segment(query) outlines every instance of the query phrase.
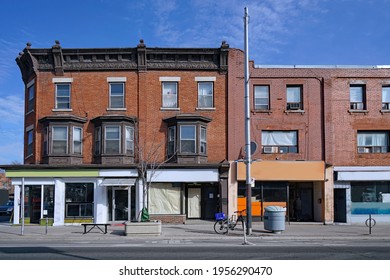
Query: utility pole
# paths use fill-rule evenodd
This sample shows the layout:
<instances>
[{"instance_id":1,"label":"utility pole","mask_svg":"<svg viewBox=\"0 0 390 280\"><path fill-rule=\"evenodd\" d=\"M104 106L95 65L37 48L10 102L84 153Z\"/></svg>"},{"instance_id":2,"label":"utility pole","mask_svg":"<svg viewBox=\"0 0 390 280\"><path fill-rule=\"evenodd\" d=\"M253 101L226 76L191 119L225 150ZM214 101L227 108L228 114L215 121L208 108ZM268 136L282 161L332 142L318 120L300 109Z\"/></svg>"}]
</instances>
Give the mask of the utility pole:
<instances>
[{"instance_id":1,"label":"utility pole","mask_svg":"<svg viewBox=\"0 0 390 280\"><path fill-rule=\"evenodd\" d=\"M245 78L244 76L245 82L245 146L246 156L245 160L246 168L246 211L247 217L246 221L247 227L247 234L250 235L252 234L252 196L251 173L251 161L250 126L250 110L249 87L249 62L248 39L248 28L249 20L248 9L249 8L245 7L244 25L244 29L245 37L244 35L245 47Z\"/></svg>"}]
</instances>

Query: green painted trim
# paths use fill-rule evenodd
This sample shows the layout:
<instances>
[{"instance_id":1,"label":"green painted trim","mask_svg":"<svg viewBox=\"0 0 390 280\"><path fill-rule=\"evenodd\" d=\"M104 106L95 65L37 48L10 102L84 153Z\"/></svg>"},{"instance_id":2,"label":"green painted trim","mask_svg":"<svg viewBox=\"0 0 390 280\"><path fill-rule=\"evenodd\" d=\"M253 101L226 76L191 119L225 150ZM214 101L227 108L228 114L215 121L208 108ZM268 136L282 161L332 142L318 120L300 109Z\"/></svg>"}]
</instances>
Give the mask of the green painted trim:
<instances>
[{"instance_id":1,"label":"green painted trim","mask_svg":"<svg viewBox=\"0 0 390 280\"><path fill-rule=\"evenodd\" d=\"M78 169L74 170L65 170L61 169L55 170L42 169L39 169L35 170L16 170L6 171L6 176L10 178L34 177L98 177L99 175L99 171L98 169L86 170L82 170Z\"/></svg>"}]
</instances>

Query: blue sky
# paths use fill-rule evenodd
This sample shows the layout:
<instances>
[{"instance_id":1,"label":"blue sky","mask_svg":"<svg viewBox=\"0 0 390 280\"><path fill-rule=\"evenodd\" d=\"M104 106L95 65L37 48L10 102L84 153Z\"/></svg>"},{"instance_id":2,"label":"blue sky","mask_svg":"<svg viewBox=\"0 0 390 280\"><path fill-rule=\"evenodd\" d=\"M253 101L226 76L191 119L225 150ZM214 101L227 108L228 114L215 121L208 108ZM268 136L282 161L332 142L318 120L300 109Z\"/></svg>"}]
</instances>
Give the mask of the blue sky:
<instances>
[{"instance_id":1,"label":"blue sky","mask_svg":"<svg viewBox=\"0 0 390 280\"><path fill-rule=\"evenodd\" d=\"M25 46L26 42L31 42L33 48L49 48L59 39L63 48L116 47L135 47L142 37L148 47L219 47L224 39L231 47L243 49L244 36L243 29L244 7L248 7L250 19L249 30L249 56L256 64L345 65L390 65L390 0L226 0L222 1L188 0L80 0L55 1L48 0L21 0L17 1L2 1L0 12L0 164L23 163L23 134L24 86L15 59Z\"/></svg>"}]
</instances>

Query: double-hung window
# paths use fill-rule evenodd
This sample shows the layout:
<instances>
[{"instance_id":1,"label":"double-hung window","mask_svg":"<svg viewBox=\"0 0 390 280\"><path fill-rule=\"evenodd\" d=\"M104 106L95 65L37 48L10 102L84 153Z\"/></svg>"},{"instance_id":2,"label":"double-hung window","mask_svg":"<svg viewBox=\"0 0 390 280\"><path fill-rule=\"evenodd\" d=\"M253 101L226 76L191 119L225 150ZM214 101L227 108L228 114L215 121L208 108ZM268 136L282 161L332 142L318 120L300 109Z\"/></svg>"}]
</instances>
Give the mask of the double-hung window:
<instances>
[{"instance_id":1,"label":"double-hung window","mask_svg":"<svg viewBox=\"0 0 390 280\"><path fill-rule=\"evenodd\" d=\"M125 148L126 154L134 155L134 128L130 126L126 126L125 129L126 130L125 135L126 146Z\"/></svg>"},{"instance_id":2,"label":"double-hung window","mask_svg":"<svg viewBox=\"0 0 390 280\"><path fill-rule=\"evenodd\" d=\"M358 131L357 134L357 143L358 153L388 153L389 151L389 131Z\"/></svg>"},{"instance_id":3,"label":"double-hung window","mask_svg":"<svg viewBox=\"0 0 390 280\"><path fill-rule=\"evenodd\" d=\"M116 108L116 109L125 107L124 104L125 97L124 88L124 83L109 83L109 91L110 101L109 99L110 105L109 103L110 108Z\"/></svg>"},{"instance_id":4,"label":"double-hung window","mask_svg":"<svg viewBox=\"0 0 390 280\"><path fill-rule=\"evenodd\" d=\"M390 85L385 85L387 86L382 86L382 109L385 110L390 110Z\"/></svg>"},{"instance_id":5,"label":"double-hung window","mask_svg":"<svg viewBox=\"0 0 390 280\"><path fill-rule=\"evenodd\" d=\"M177 82L168 82L166 81L162 83L162 107L165 108L176 108L178 107L177 96Z\"/></svg>"},{"instance_id":6,"label":"double-hung window","mask_svg":"<svg viewBox=\"0 0 390 280\"><path fill-rule=\"evenodd\" d=\"M365 89L365 85L350 85L350 109L353 110L364 110L366 109L365 100L365 93L366 95Z\"/></svg>"},{"instance_id":7,"label":"double-hung window","mask_svg":"<svg viewBox=\"0 0 390 280\"><path fill-rule=\"evenodd\" d=\"M298 135L297 131L262 131L262 139L263 153L298 153Z\"/></svg>"},{"instance_id":8,"label":"double-hung window","mask_svg":"<svg viewBox=\"0 0 390 280\"><path fill-rule=\"evenodd\" d=\"M82 133L83 135L82 128L80 127L73 127L73 153L76 154L82 154Z\"/></svg>"},{"instance_id":9,"label":"double-hung window","mask_svg":"<svg viewBox=\"0 0 390 280\"><path fill-rule=\"evenodd\" d=\"M207 154L207 131L206 127L203 127L203 125L200 129L200 153L203 154Z\"/></svg>"},{"instance_id":10,"label":"double-hung window","mask_svg":"<svg viewBox=\"0 0 390 280\"><path fill-rule=\"evenodd\" d=\"M198 108L212 108L213 106L213 82L198 82Z\"/></svg>"},{"instance_id":11,"label":"double-hung window","mask_svg":"<svg viewBox=\"0 0 390 280\"><path fill-rule=\"evenodd\" d=\"M121 133L120 126L118 125L109 125L105 126L105 146L104 144L106 154L117 154L121 153Z\"/></svg>"},{"instance_id":12,"label":"double-hung window","mask_svg":"<svg viewBox=\"0 0 390 280\"><path fill-rule=\"evenodd\" d=\"M176 151L176 127L174 126L170 126L172 127L168 127L168 145L167 149L168 157L170 157L174 155Z\"/></svg>"},{"instance_id":13,"label":"double-hung window","mask_svg":"<svg viewBox=\"0 0 390 280\"><path fill-rule=\"evenodd\" d=\"M70 104L71 100L70 101L71 84L69 83L58 83L60 84L56 84L56 101L55 108L58 109L69 109L71 108Z\"/></svg>"},{"instance_id":14,"label":"double-hung window","mask_svg":"<svg viewBox=\"0 0 390 280\"><path fill-rule=\"evenodd\" d=\"M27 131L27 157L33 154L33 129Z\"/></svg>"},{"instance_id":15,"label":"double-hung window","mask_svg":"<svg viewBox=\"0 0 390 280\"><path fill-rule=\"evenodd\" d=\"M29 85L28 90L27 88L28 94L27 109L27 113L32 111L34 110L35 92L35 83L32 83L32 85Z\"/></svg>"},{"instance_id":16,"label":"double-hung window","mask_svg":"<svg viewBox=\"0 0 390 280\"><path fill-rule=\"evenodd\" d=\"M67 154L68 152L68 126L53 126L52 129L52 150L53 154Z\"/></svg>"},{"instance_id":17,"label":"double-hung window","mask_svg":"<svg viewBox=\"0 0 390 280\"><path fill-rule=\"evenodd\" d=\"M183 153L196 153L196 126L194 125L181 125L180 128L180 152Z\"/></svg>"},{"instance_id":18,"label":"double-hung window","mask_svg":"<svg viewBox=\"0 0 390 280\"><path fill-rule=\"evenodd\" d=\"M287 105L287 110L303 110L302 93L302 86L300 85L288 85L286 89Z\"/></svg>"},{"instance_id":19,"label":"double-hung window","mask_svg":"<svg viewBox=\"0 0 390 280\"><path fill-rule=\"evenodd\" d=\"M254 109L257 110L268 110L270 109L269 94L269 86L263 85L257 85L259 86L254 86Z\"/></svg>"}]
</instances>

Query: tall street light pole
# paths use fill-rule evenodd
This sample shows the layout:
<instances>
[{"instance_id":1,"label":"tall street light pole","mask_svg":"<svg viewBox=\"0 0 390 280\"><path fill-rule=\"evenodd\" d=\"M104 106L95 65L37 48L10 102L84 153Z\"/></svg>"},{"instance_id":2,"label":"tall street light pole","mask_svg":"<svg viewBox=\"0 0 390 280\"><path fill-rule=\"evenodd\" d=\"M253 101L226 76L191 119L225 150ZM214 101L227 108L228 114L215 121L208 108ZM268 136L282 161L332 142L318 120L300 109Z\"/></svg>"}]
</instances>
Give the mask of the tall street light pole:
<instances>
[{"instance_id":1,"label":"tall street light pole","mask_svg":"<svg viewBox=\"0 0 390 280\"><path fill-rule=\"evenodd\" d=\"M249 87L249 63L248 40L248 28L249 20L248 9L249 8L245 7L244 26L244 30L245 36L244 35L245 46L245 78L244 76L245 82L245 146L246 156L245 160L246 168L246 209L247 217L246 222L247 234L250 235L252 234L252 205L251 201L252 195L251 176L251 172L250 168L252 159L251 161L250 126L250 110Z\"/></svg>"}]
</instances>

